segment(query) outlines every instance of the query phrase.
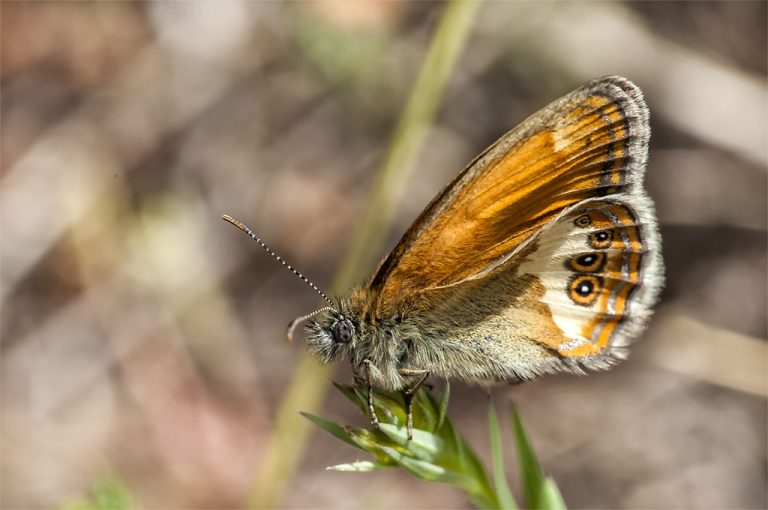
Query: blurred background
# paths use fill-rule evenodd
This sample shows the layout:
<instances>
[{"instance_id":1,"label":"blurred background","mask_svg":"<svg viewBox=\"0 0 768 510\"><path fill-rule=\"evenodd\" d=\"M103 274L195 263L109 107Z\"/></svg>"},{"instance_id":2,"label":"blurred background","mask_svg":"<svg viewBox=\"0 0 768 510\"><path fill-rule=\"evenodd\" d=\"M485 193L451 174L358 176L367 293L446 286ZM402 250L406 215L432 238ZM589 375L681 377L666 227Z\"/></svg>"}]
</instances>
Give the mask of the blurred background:
<instances>
[{"instance_id":1,"label":"blurred background","mask_svg":"<svg viewBox=\"0 0 768 510\"><path fill-rule=\"evenodd\" d=\"M244 221L322 288L331 286L445 4L382 1L232 2L3 2L1 31L2 185L0 209L2 260L2 333L1 505L5 508L51 508L83 497L102 480L118 480L142 508L242 508L251 492L287 386L293 378L304 347L281 341L286 322L323 304L317 295L219 217L226 212ZM431 198L478 152L532 112L590 79L607 74L623 74L644 89L653 117L647 188L658 205L668 282L654 321L628 361L612 371L587 377L557 376L493 391L498 404L516 403L546 470L556 478L569 507L656 508L766 508L766 493L767 123L765 2L488 2L480 9L401 200L381 256L387 252ZM406 473L347 474L324 471L326 466L359 458L358 452L316 429L276 506L287 508L470 508L452 488L412 480ZM449 412L470 442L488 458L486 404L482 390L454 382ZM339 394L329 393L319 414L345 423L365 421ZM334 378L349 382L346 366Z\"/></svg>"}]
</instances>

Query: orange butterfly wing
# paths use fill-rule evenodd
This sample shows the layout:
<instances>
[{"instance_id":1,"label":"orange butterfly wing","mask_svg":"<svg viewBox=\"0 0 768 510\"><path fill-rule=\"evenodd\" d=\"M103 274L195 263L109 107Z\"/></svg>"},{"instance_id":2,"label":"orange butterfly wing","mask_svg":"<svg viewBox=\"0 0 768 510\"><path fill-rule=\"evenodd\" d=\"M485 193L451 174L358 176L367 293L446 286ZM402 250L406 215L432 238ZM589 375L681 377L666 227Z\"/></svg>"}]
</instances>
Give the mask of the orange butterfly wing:
<instances>
[{"instance_id":1,"label":"orange butterfly wing","mask_svg":"<svg viewBox=\"0 0 768 510\"><path fill-rule=\"evenodd\" d=\"M481 275L506 260L567 208L590 198L610 196L641 185L649 135L647 111L640 92L631 82L619 77L608 77L590 82L539 111L502 137L473 161L432 201L377 270L369 286L376 299L376 309L380 314L391 310L405 293L452 285Z\"/></svg>"}]
</instances>

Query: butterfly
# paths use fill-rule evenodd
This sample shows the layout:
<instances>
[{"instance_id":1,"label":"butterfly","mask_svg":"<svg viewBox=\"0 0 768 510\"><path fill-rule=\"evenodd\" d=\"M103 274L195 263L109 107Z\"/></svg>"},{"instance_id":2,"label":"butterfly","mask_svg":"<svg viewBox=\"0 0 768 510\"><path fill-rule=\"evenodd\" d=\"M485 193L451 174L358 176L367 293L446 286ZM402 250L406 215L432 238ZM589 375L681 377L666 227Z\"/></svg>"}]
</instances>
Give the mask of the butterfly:
<instances>
[{"instance_id":1,"label":"butterfly","mask_svg":"<svg viewBox=\"0 0 768 510\"><path fill-rule=\"evenodd\" d=\"M365 284L338 298L326 298L330 305L291 323L288 336L299 321L311 319L305 326L307 347L322 362L351 358L357 382L367 386L370 418L375 426L378 422L372 399L373 386L405 391L408 414L408 436L412 435L411 397L430 375L484 384L527 381L545 373L604 370L627 357L629 345L646 326L663 282L661 244L653 202L643 188L650 132L648 109L639 88L625 78L613 76L593 80L536 112L472 160L428 205ZM245 226L229 217L224 217L255 237Z\"/></svg>"}]
</instances>

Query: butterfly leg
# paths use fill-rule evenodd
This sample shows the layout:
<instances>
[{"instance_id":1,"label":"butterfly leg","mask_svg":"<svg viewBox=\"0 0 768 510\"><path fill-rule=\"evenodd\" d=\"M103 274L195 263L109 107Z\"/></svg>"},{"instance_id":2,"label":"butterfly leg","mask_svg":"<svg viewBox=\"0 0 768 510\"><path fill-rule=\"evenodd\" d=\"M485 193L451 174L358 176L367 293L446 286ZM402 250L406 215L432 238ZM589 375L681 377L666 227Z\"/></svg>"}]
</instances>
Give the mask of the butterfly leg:
<instances>
[{"instance_id":1,"label":"butterfly leg","mask_svg":"<svg viewBox=\"0 0 768 510\"><path fill-rule=\"evenodd\" d=\"M399 374L406 376L419 377L416 383L404 392L407 416L407 434L410 441L413 437L413 415L412 410L413 398L429 376L429 371L420 369L400 369Z\"/></svg>"},{"instance_id":2,"label":"butterfly leg","mask_svg":"<svg viewBox=\"0 0 768 510\"><path fill-rule=\"evenodd\" d=\"M360 386L367 385L367 379L363 376L360 373L354 359L350 359L352 367L352 377L353 381L352 384L357 387Z\"/></svg>"},{"instance_id":3,"label":"butterfly leg","mask_svg":"<svg viewBox=\"0 0 768 510\"><path fill-rule=\"evenodd\" d=\"M362 361L365 366L365 371L367 387L367 392L368 408L371 422L374 428L378 428L379 422L373 403L372 379L371 374L371 367L372 363L371 360L366 359Z\"/></svg>"}]
</instances>

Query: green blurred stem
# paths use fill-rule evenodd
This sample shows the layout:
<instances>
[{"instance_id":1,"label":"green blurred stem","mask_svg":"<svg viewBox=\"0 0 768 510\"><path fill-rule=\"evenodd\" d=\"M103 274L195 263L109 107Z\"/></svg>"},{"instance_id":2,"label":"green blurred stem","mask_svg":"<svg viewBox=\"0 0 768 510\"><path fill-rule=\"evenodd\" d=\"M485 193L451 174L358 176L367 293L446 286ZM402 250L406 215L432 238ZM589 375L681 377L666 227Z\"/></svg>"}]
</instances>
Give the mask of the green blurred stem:
<instances>
[{"instance_id":1,"label":"green blurred stem","mask_svg":"<svg viewBox=\"0 0 768 510\"><path fill-rule=\"evenodd\" d=\"M385 158L377 174L370 196L347 253L330 290L336 294L344 292L364 278L379 256L384 239L422 143L433 120L442 95L460 52L464 46L477 10L482 2L478 0L453 0L447 3L416 82L395 131ZM267 445L247 502L248 509L277 507L305 448L310 422L299 415L298 411L317 413L321 406L329 385L324 383L332 377L333 367L320 365L305 352L279 408L272 435Z\"/></svg>"}]
</instances>

